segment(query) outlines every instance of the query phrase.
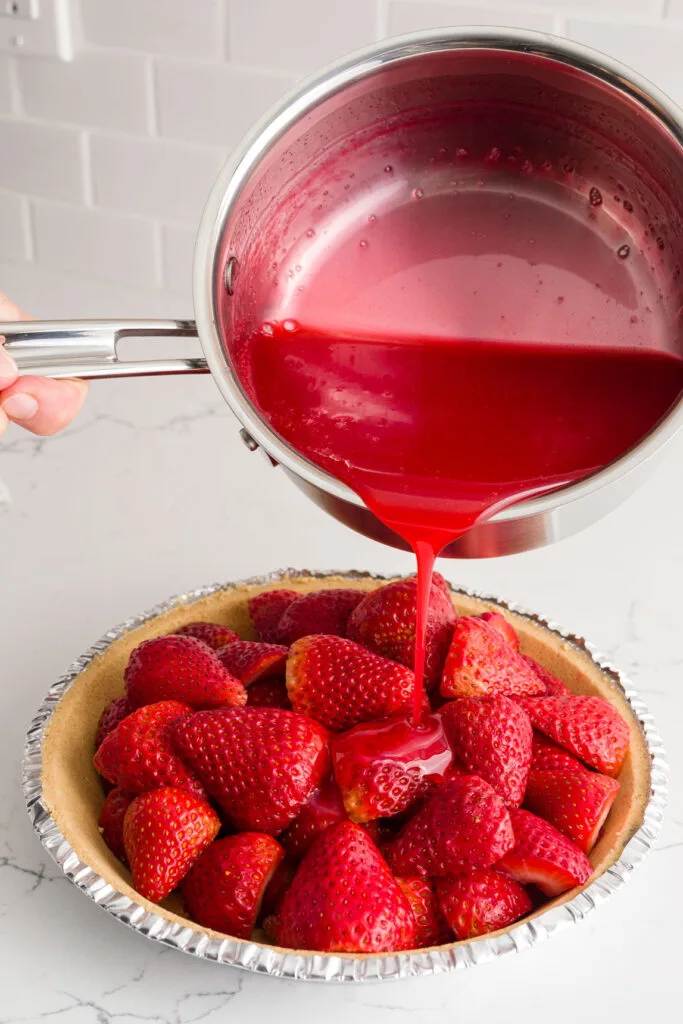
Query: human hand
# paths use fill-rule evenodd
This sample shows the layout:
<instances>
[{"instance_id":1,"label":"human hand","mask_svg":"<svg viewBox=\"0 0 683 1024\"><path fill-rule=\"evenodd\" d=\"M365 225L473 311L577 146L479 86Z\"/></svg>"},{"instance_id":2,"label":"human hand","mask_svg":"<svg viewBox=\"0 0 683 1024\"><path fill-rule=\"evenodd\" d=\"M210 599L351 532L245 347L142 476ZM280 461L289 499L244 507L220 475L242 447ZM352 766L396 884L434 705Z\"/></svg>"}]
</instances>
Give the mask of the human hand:
<instances>
[{"instance_id":1,"label":"human hand","mask_svg":"<svg viewBox=\"0 0 683 1024\"><path fill-rule=\"evenodd\" d=\"M48 436L56 433L68 425L81 409L89 387L86 381L72 379L58 380L26 375L19 378L16 363L3 348L4 338L0 337L0 435L4 433L11 421L40 436ZM0 293L0 321L30 320L31 318L6 297Z\"/></svg>"}]
</instances>

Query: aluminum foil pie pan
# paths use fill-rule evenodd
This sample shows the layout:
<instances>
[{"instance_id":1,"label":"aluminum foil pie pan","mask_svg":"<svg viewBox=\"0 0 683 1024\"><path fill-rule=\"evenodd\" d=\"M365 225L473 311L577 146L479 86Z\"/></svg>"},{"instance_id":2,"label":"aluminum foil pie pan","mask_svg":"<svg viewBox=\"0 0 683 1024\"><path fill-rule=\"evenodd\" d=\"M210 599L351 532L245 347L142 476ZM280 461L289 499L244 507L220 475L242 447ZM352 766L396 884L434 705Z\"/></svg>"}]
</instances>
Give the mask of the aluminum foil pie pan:
<instances>
[{"instance_id":1,"label":"aluminum foil pie pan","mask_svg":"<svg viewBox=\"0 0 683 1024\"><path fill-rule=\"evenodd\" d=\"M622 787L604 835L591 855L595 870L587 885L552 901L512 927L479 938L427 949L380 955L345 955L286 950L261 942L235 939L207 930L183 917L181 905L172 898L160 907L147 902L131 888L130 877L102 842L96 823L103 792L91 763L95 724L101 710L122 688L122 668L130 650L146 637L172 631L185 622L204 617L235 626L244 637L251 631L245 599L259 589L284 585L304 591L339 585L373 589L389 578L360 572L322 573L286 570L234 583L212 585L172 598L112 629L73 662L68 671L52 685L34 717L27 734L23 763L23 786L28 813L42 844L67 877L86 895L115 918L150 939L193 956L268 975L305 981L360 982L407 978L459 970L532 947L565 926L578 922L621 886L654 845L662 821L667 789L667 769L662 742L648 709L619 670L599 656L585 639L562 631L556 624L500 599L454 588L453 601L462 612L483 610L484 605L502 607L520 633L524 649L579 692L599 692L613 700L631 723L631 753L621 776Z\"/></svg>"}]
</instances>

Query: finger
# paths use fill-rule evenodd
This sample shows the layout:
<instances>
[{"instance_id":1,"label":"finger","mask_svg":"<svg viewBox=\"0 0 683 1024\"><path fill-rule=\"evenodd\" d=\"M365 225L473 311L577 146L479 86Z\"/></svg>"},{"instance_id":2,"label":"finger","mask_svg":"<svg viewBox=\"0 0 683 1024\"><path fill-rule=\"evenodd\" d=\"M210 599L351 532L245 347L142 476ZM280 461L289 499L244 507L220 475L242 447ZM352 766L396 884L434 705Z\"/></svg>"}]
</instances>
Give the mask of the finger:
<instances>
[{"instance_id":1,"label":"finger","mask_svg":"<svg viewBox=\"0 0 683 1024\"><path fill-rule=\"evenodd\" d=\"M0 336L0 392L15 382L18 376L18 370L15 362L3 346L4 339Z\"/></svg>"},{"instance_id":2,"label":"finger","mask_svg":"<svg viewBox=\"0 0 683 1024\"><path fill-rule=\"evenodd\" d=\"M0 406L9 420L40 436L50 436L67 426L76 415L82 406L88 390L87 382L79 380L56 380L32 376L24 376L3 392L0 398Z\"/></svg>"},{"instance_id":3,"label":"finger","mask_svg":"<svg viewBox=\"0 0 683 1024\"><path fill-rule=\"evenodd\" d=\"M29 315L22 310L6 296L0 292L0 320L5 321L21 321L33 319Z\"/></svg>"},{"instance_id":4,"label":"finger","mask_svg":"<svg viewBox=\"0 0 683 1024\"><path fill-rule=\"evenodd\" d=\"M9 425L9 420L4 412L0 407L0 437L4 433Z\"/></svg>"}]
</instances>

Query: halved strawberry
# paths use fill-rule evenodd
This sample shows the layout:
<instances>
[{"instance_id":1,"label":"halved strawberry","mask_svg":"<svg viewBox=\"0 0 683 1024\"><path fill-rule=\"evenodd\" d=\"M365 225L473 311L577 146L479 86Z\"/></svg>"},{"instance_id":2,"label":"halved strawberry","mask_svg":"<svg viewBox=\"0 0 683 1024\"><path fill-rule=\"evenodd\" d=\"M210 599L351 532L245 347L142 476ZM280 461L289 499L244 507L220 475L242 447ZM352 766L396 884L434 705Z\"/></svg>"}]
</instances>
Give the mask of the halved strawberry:
<instances>
[{"instance_id":1,"label":"halved strawberry","mask_svg":"<svg viewBox=\"0 0 683 1024\"><path fill-rule=\"evenodd\" d=\"M414 668L417 583L415 576L392 582L365 595L349 617L347 636L373 652L396 661L410 669ZM438 685L457 616L446 583L439 577L439 583L432 581L427 622L425 668L424 678L426 687L431 688Z\"/></svg>"},{"instance_id":2,"label":"halved strawberry","mask_svg":"<svg viewBox=\"0 0 683 1024\"><path fill-rule=\"evenodd\" d=\"M531 770L587 771L586 766L562 747L557 744L542 733L534 729L532 744L532 757Z\"/></svg>"},{"instance_id":3,"label":"halved strawberry","mask_svg":"<svg viewBox=\"0 0 683 1024\"><path fill-rule=\"evenodd\" d=\"M440 907L448 923L459 940L464 940L507 927L532 910L532 901L523 886L513 879L493 869L489 868L437 880L436 887Z\"/></svg>"},{"instance_id":4,"label":"halved strawberry","mask_svg":"<svg viewBox=\"0 0 683 1024\"><path fill-rule=\"evenodd\" d=\"M590 861L581 849L552 825L530 812L522 809L511 809L510 813L515 841L514 848L508 852L494 866L522 884L536 884L546 896L556 896L575 886L585 885L592 872Z\"/></svg>"},{"instance_id":5,"label":"halved strawberry","mask_svg":"<svg viewBox=\"0 0 683 1024\"><path fill-rule=\"evenodd\" d=\"M571 695L570 689L558 678L551 673L543 666L530 657L525 655L524 659L545 686L545 696L567 696Z\"/></svg>"},{"instance_id":6,"label":"halved strawberry","mask_svg":"<svg viewBox=\"0 0 683 1024\"><path fill-rule=\"evenodd\" d=\"M534 700L520 700L530 718L533 726L565 748L588 765L608 775L617 775L628 751L630 738L629 726L612 704L605 699L597 696L571 696L567 697L545 697Z\"/></svg>"},{"instance_id":7,"label":"halved strawberry","mask_svg":"<svg viewBox=\"0 0 683 1024\"><path fill-rule=\"evenodd\" d=\"M284 947L332 952L387 953L414 947L416 926L414 914L377 848L361 827L350 822L342 822L331 827L318 838L306 855L281 903L277 918L277 943Z\"/></svg>"},{"instance_id":8,"label":"halved strawberry","mask_svg":"<svg viewBox=\"0 0 683 1024\"><path fill-rule=\"evenodd\" d=\"M518 704L504 696L465 698L451 702L442 708L440 713L457 762L467 770L487 781L509 806L519 806L523 801L532 754L532 728L527 714Z\"/></svg>"},{"instance_id":9,"label":"halved strawberry","mask_svg":"<svg viewBox=\"0 0 683 1024\"><path fill-rule=\"evenodd\" d=\"M379 722L363 723L332 739L331 750L333 769L349 818L357 824L401 813L441 781L452 760L452 754L441 717L426 714L416 728L409 716L398 716Z\"/></svg>"},{"instance_id":10,"label":"halved strawberry","mask_svg":"<svg viewBox=\"0 0 683 1024\"><path fill-rule=\"evenodd\" d=\"M301 860L316 838L330 826L348 818L339 788L331 775L320 786L301 809L292 823L280 836L280 842L287 852L293 857Z\"/></svg>"},{"instance_id":11,"label":"halved strawberry","mask_svg":"<svg viewBox=\"0 0 683 1024\"><path fill-rule=\"evenodd\" d=\"M510 645L517 651L519 651L520 645L520 640L514 628L511 624L501 613L493 611L486 611L477 617L488 623L488 625L497 630Z\"/></svg>"},{"instance_id":12,"label":"halved strawberry","mask_svg":"<svg viewBox=\"0 0 683 1024\"><path fill-rule=\"evenodd\" d=\"M359 644L334 636L319 635L304 637L293 644L287 661L286 678L288 693L293 708L306 714L334 731L343 731L361 722L383 718L412 705L415 683L413 672L401 665L368 651Z\"/></svg>"},{"instance_id":13,"label":"halved strawberry","mask_svg":"<svg viewBox=\"0 0 683 1024\"><path fill-rule=\"evenodd\" d=\"M182 894L191 918L200 924L213 930L243 939L251 938L267 886L285 854L279 843L269 835L255 832L243 832L214 842L199 856L182 883Z\"/></svg>"},{"instance_id":14,"label":"halved strawberry","mask_svg":"<svg viewBox=\"0 0 683 1024\"><path fill-rule=\"evenodd\" d=\"M196 638L215 650L240 639L236 632L222 625L211 622L199 621L187 624L176 631L175 635L187 636Z\"/></svg>"},{"instance_id":15,"label":"halved strawberry","mask_svg":"<svg viewBox=\"0 0 683 1024\"><path fill-rule=\"evenodd\" d=\"M534 671L498 631L483 619L471 616L463 616L457 621L442 675L441 690L442 695L456 698L487 695L519 696L545 693L545 687Z\"/></svg>"},{"instance_id":16,"label":"halved strawberry","mask_svg":"<svg viewBox=\"0 0 683 1024\"><path fill-rule=\"evenodd\" d=\"M260 641L277 644L281 641L278 627L283 614L287 607L301 596L297 592L286 589L275 589L262 592L248 599L248 610L256 632Z\"/></svg>"},{"instance_id":17,"label":"halved strawberry","mask_svg":"<svg viewBox=\"0 0 683 1024\"><path fill-rule=\"evenodd\" d=\"M95 749L97 750L106 736L126 717L134 710L130 704L126 695L116 698L107 705L101 715L98 723L95 741Z\"/></svg>"},{"instance_id":18,"label":"halved strawberry","mask_svg":"<svg viewBox=\"0 0 683 1024\"><path fill-rule=\"evenodd\" d=\"M179 884L201 852L213 841L220 828L220 819L207 803L181 789L167 787L146 792L136 797L127 810L124 821L124 843L126 855L131 868L133 887L144 897L153 902L161 901Z\"/></svg>"},{"instance_id":19,"label":"halved strawberry","mask_svg":"<svg viewBox=\"0 0 683 1024\"><path fill-rule=\"evenodd\" d=\"M288 650L286 646L238 640L218 650L217 655L226 669L246 687L265 678L284 675Z\"/></svg>"},{"instance_id":20,"label":"halved strawberry","mask_svg":"<svg viewBox=\"0 0 683 1024\"><path fill-rule=\"evenodd\" d=\"M201 799L206 799L206 794L200 781L187 767L176 753L173 743L173 730L177 723L193 713L192 707L177 701L162 701L138 709L127 716L104 740L96 752L93 762L97 771L110 782L130 793L137 793L165 786L181 788Z\"/></svg>"},{"instance_id":21,"label":"halved strawberry","mask_svg":"<svg viewBox=\"0 0 683 1024\"><path fill-rule=\"evenodd\" d=\"M347 624L350 614L364 596L363 592L355 589L334 588L314 592L300 596L286 607L278 625L279 642L289 646L300 638L314 634L334 635L342 637L346 636Z\"/></svg>"},{"instance_id":22,"label":"halved strawberry","mask_svg":"<svg viewBox=\"0 0 683 1024\"><path fill-rule=\"evenodd\" d=\"M274 679L264 679L251 684L247 691L247 707L270 707L291 710L291 704L289 700L285 679Z\"/></svg>"},{"instance_id":23,"label":"halved strawberry","mask_svg":"<svg viewBox=\"0 0 683 1024\"><path fill-rule=\"evenodd\" d=\"M414 915L416 923L415 947L428 947L442 945L452 941L452 932L442 912L433 887L429 881L418 877L397 877L396 881L410 905Z\"/></svg>"},{"instance_id":24,"label":"halved strawberry","mask_svg":"<svg viewBox=\"0 0 683 1024\"><path fill-rule=\"evenodd\" d=\"M137 707L164 700L180 700L197 709L245 705L247 697L243 685L227 671L214 651L201 641L189 636L168 635L144 641L132 653L124 674L127 696L132 706Z\"/></svg>"},{"instance_id":25,"label":"halved strawberry","mask_svg":"<svg viewBox=\"0 0 683 1024\"><path fill-rule=\"evenodd\" d=\"M586 771L543 770L530 772L524 804L527 809L548 821L577 844L585 853L589 853L595 844L620 787L616 780L605 775Z\"/></svg>"},{"instance_id":26,"label":"halved strawberry","mask_svg":"<svg viewBox=\"0 0 683 1024\"><path fill-rule=\"evenodd\" d=\"M510 816L502 800L486 782L474 775L451 775L427 800L424 805L405 826L396 838L384 848L387 860L396 875L443 876L479 867L489 867L513 847L514 839Z\"/></svg>"},{"instance_id":27,"label":"halved strawberry","mask_svg":"<svg viewBox=\"0 0 683 1024\"><path fill-rule=\"evenodd\" d=\"M116 786L106 796L99 818L99 826L101 830L103 840L116 857L124 863L127 863L123 837L123 825L126 812L134 798L133 794L128 793Z\"/></svg>"},{"instance_id":28,"label":"halved strawberry","mask_svg":"<svg viewBox=\"0 0 683 1024\"><path fill-rule=\"evenodd\" d=\"M319 724L301 715L280 709L251 707L198 712L179 722L175 731L175 743L182 757L201 780L210 794L221 806L237 829L277 834L290 824L329 771L328 734Z\"/></svg>"}]
</instances>

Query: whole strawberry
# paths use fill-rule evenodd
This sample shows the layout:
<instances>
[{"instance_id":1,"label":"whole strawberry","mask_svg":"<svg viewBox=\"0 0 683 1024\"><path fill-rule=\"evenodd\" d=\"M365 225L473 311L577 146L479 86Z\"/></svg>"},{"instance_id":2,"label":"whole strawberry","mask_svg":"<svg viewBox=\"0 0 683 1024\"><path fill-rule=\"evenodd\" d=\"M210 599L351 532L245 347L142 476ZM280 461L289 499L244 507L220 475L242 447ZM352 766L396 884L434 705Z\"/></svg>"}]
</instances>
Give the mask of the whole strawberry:
<instances>
[{"instance_id":1,"label":"whole strawberry","mask_svg":"<svg viewBox=\"0 0 683 1024\"><path fill-rule=\"evenodd\" d=\"M109 703L103 711L98 723L95 741L95 749L97 750L106 736L128 715L132 712L133 708L130 704L126 696L120 696Z\"/></svg>"},{"instance_id":2,"label":"whole strawberry","mask_svg":"<svg viewBox=\"0 0 683 1024\"><path fill-rule=\"evenodd\" d=\"M514 832L515 844L496 864L496 868L513 878L521 884L536 884L546 896L556 896L575 886L585 885L592 872L592 867L584 852L573 842L561 833L552 825L526 810L520 809L511 809L510 816Z\"/></svg>"},{"instance_id":3,"label":"whole strawberry","mask_svg":"<svg viewBox=\"0 0 683 1024\"><path fill-rule=\"evenodd\" d=\"M275 839L263 833L245 832L214 841L200 856L183 880L182 894L191 918L204 927L242 939L251 938L267 886L284 856L284 851Z\"/></svg>"},{"instance_id":4,"label":"whole strawberry","mask_svg":"<svg viewBox=\"0 0 683 1024\"><path fill-rule=\"evenodd\" d=\"M217 654L221 662L228 671L246 687L250 686L263 679L275 676L284 676L288 650L286 646L249 641L237 640L218 650Z\"/></svg>"},{"instance_id":5,"label":"whole strawberry","mask_svg":"<svg viewBox=\"0 0 683 1024\"><path fill-rule=\"evenodd\" d=\"M126 812L134 798L133 794L128 793L115 786L107 795L100 814L99 823L103 840L116 857L127 864L123 838L123 825Z\"/></svg>"},{"instance_id":6,"label":"whole strawberry","mask_svg":"<svg viewBox=\"0 0 683 1024\"><path fill-rule=\"evenodd\" d=\"M585 853L589 853L595 844L620 788L619 783L611 777L588 771L543 770L530 772L524 806L530 811L549 822L576 843Z\"/></svg>"},{"instance_id":7,"label":"whole strawberry","mask_svg":"<svg viewBox=\"0 0 683 1024\"><path fill-rule=\"evenodd\" d=\"M348 636L373 652L396 661L410 669L414 668L417 583L415 577L394 581L365 595L349 617ZM457 616L444 581L439 576L439 585L432 581L427 622L425 671L424 678L427 689L438 686Z\"/></svg>"},{"instance_id":8,"label":"whole strawberry","mask_svg":"<svg viewBox=\"0 0 683 1024\"><path fill-rule=\"evenodd\" d=\"M171 787L166 787L144 793L135 798L127 810L124 821L124 847L131 870L134 889L151 902L158 902L170 894L181 881L200 854L214 839L220 829L220 819L208 804L183 790Z\"/></svg>"},{"instance_id":9,"label":"whole strawberry","mask_svg":"<svg viewBox=\"0 0 683 1024\"><path fill-rule=\"evenodd\" d=\"M247 693L247 707L270 707L291 710L285 679L267 678L250 684Z\"/></svg>"},{"instance_id":10,"label":"whole strawberry","mask_svg":"<svg viewBox=\"0 0 683 1024\"><path fill-rule=\"evenodd\" d=\"M570 696L571 692L565 683L551 673L543 666L530 657L525 655L524 659L528 665L532 668L545 687L545 696Z\"/></svg>"},{"instance_id":11,"label":"whole strawberry","mask_svg":"<svg viewBox=\"0 0 683 1024\"><path fill-rule=\"evenodd\" d=\"M457 762L467 770L487 781L509 806L519 806L523 801L532 755L532 728L528 716L522 708L506 696L466 698L454 701L442 708L440 714Z\"/></svg>"},{"instance_id":12,"label":"whole strawberry","mask_svg":"<svg viewBox=\"0 0 683 1024\"><path fill-rule=\"evenodd\" d=\"M142 707L131 713L107 736L96 752L93 763L97 771L110 782L130 793L137 793L164 786L171 786L184 789L203 800L207 796L200 782L177 755L173 742L173 730L177 723L193 713L193 709L177 701L163 701Z\"/></svg>"},{"instance_id":13,"label":"whole strawberry","mask_svg":"<svg viewBox=\"0 0 683 1024\"><path fill-rule=\"evenodd\" d=\"M507 641L500 631L479 617L463 616L457 621L443 671L440 692L445 696L456 698L488 695L525 696L545 693L545 686L534 671L523 658Z\"/></svg>"},{"instance_id":14,"label":"whole strawberry","mask_svg":"<svg viewBox=\"0 0 683 1024\"><path fill-rule=\"evenodd\" d=\"M618 775L629 747L630 737L629 726L613 705L603 698L595 696L569 696L565 697L546 697L535 700L524 700L520 702L528 714L534 727L565 748L588 765L608 775Z\"/></svg>"},{"instance_id":15,"label":"whole strawberry","mask_svg":"<svg viewBox=\"0 0 683 1024\"><path fill-rule=\"evenodd\" d=\"M227 627L211 622L198 621L187 624L176 631L176 635L193 637L201 641L211 648L216 650L239 639L238 634Z\"/></svg>"},{"instance_id":16,"label":"whole strawberry","mask_svg":"<svg viewBox=\"0 0 683 1024\"><path fill-rule=\"evenodd\" d=\"M333 777L329 777L323 781L319 788L313 793L308 801L301 809L292 823L279 837L282 845L291 856L301 860L316 838L330 826L348 818L339 789Z\"/></svg>"},{"instance_id":17,"label":"whole strawberry","mask_svg":"<svg viewBox=\"0 0 683 1024\"><path fill-rule=\"evenodd\" d=\"M586 766L562 747L557 744L542 733L534 729L533 733L531 770L540 770L587 771Z\"/></svg>"},{"instance_id":18,"label":"whole strawberry","mask_svg":"<svg viewBox=\"0 0 683 1024\"><path fill-rule=\"evenodd\" d=\"M466 871L473 868L490 866L502 857L514 845L514 837L509 813L502 800L486 782L474 775L451 775L448 779L437 788L418 812L405 826L396 838L384 848L388 862L395 875L416 875L422 877L437 877Z\"/></svg>"},{"instance_id":19,"label":"whole strawberry","mask_svg":"<svg viewBox=\"0 0 683 1024\"><path fill-rule=\"evenodd\" d=\"M434 889L429 881L418 877L397 877L396 882L408 901L415 917L416 925L415 947L428 947L442 945L452 941L452 932L442 912Z\"/></svg>"},{"instance_id":20,"label":"whole strawberry","mask_svg":"<svg viewBox=\"0 0 683 1024\"><path fill-rule=\"evenodd\" d=\"M493 611L487 611L477 617L488 623L488 625L497 630L510 645L519 652L520 644L519 638L514 628L511 624L501 613Z\"/></svg>"},{"instance_id":21,"label":"whole strawberry","mask_svg":"<svg viewBox=\"0 0 683 1024\"><path fill-rule=\"evenodd\" d=\"M329 771L328 734L319 724L299 714L279 709L251 707L198 712L179 722L175 731L175 744L181 756L229 817L236 829L264 832L275 835L290 824Z\"/></svg>"},{"instance_id":22,"label":"whole strawberry","mask_svg":"<svg viewBox=\"0 0 683 1024\"><path fill-rule=\"evenodd\" d=\"M137 707L164 700L180 700L197 709L244 705L247 698L245 688L225 668L214 651L200 640L187 636L169 635L145 641L133 651L124 674L127 696L132 706Z\"/></svg>"},{"instance_id":23,"label":"whole strawberry","mask_svg":"<svg viewBox=\"0 0 683 1024\"><path fill-rule=\"evenodd\" d=\"M532 902L526 890L515 880L492 869L487 868L448 878L438 879L436 883L437 895L442 912L458 940L464 940L507 927L532 910Z\"/></svg>"},{"instance_id":24,"label":"whole strawberry","mask_svg":"<svg viewBox=\"0 0 683 1024\"><path fill-rule=\"evenodd\" d=\"M375 845L360 826L346 821L331 827L317 839L305 857L281 903L277 918L277 943L290 948L342 953L361 953L392 952L415 947L416 924L412 910Z\"/></svg>"},{"instance_id":25,"label":"whole strawberry","mask_svg":"<svg viewBox=\"0 0 683 1024\"><path fill-rule=\"evenodd\" d=\"M294 591L286 589L272 589L261 592L248 599L248 610L259 640L266 643L279 643L280 634L278 629L281 618L289 604L298 599L300 595Z\"/></svg>"},{"instance_id":26,"label":"whole strawberry","mask_svg":"<svg viewBox=\"0 0 683 1024\"><path fill-rule=\"evenodd\" d=\"M349 616L364 596L362 591L351 589L333 588L313 592L299 597L287 605L277 627L279 642L288 646L304 636L315 634L323 634L345 637Z\"/></svg>"},{"instance_id":27,"label":"whole strawberry","mask_svg":"<svg viewBox=\"0 0 683 1024\"><path fill-rule=\"evenodd\" d=\"M309 716L334 731L343 731L361 722L384 718L412 705L415 684L414 675L408 668L368 651L359 644L333 636L320 635L304 637L292 645L287 662L286 679L289 698L293 708Z\"/></svg>"}]
</instances>

